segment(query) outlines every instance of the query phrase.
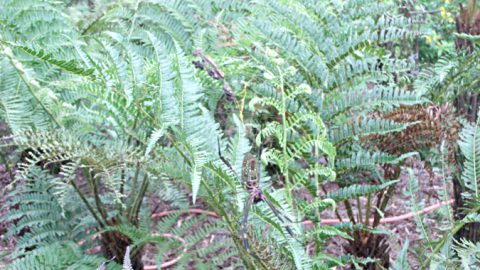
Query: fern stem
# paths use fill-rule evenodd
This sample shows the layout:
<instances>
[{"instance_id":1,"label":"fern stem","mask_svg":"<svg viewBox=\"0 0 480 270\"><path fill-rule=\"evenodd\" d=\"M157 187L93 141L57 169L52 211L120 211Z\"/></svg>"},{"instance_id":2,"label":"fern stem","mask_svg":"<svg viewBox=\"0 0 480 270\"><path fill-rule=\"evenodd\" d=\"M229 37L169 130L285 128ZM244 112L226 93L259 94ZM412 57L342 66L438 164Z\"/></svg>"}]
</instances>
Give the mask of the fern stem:
<instances>
[{"instance_id":1,"label":"fern stem","mask_svg":"<svg viewBox=\"0 0 480 270\"><path fill-rule=\"evenodd\" d=\"M138 110L137 113L135 116L134 122L133 124L132 131L135 131L137 128L139 116L140 112ZM134 135L133 133L130 133L128 136L127 142L129 146L131 143L131 141Z\"/></svg>"},{"instance_id":2,"label":"fern stem","mask_svg":"<svg viewBox=\"0 0 480 270\"><path fill-rule=\"evenodd\" d=\"M126 178L125 169L122 169L121 175L120 188L120 194L124 194L125 176ZM132 130L134 130L137 128L137 124L139 113L138 111L135 117ZM128 134L127 144L130 145L133 137L133 132ZM136 176L138 176L138 172L139 166L137 162L137 167ZM134 188L136 188L136 185L133 185ZM138 179L134 179L136 183L136 181Z\"/></svg>"},{"instance_id":3,"label":"fern stem","mask_svg":"<svg viewBox=\"0 0 480 270\"><path fill-rule=\"evenodd\" d=\"M350 204L349 200L345 200L344 204L347 211L347 214L349 218L353 225L357 224L357 222L355 219L351 204ZM356 240L362 238L359 231L355 229L353 231L353 236ZM362 222L361 218L360 220L359 218L358 222ZM361 210L359 209L358 209L359 211Z\"/></svg>"},{"instance_id":4,"label":"fern stem","mask_svg":"<svg viewBox=\"0 0 480 270\"><path fill-rule=\"evenodd\" d=\"M125 173L125 169L122 169L121 172L120 181L119 194L124 194L124 189ZM121 210L122 207L120 202L119 204L118 201L116 204L116 208L119 210Z\"/></svg>"},{"instance_id":5,"label":"fern stem","mask_svg":"<svg viewBox=\"0 0 480 270\"><path fill-rule=\"evenodd\" d=\"M282 139L282 143L281 141L283 163L282 166L283 175L284 173L286 187L288 192L287 192L290 204L293 205L293 200L291 195L292 193L292 186L290 182L288 170L289 165L287 149L287 135L288 137L287 131L286 110L287 105L286 96L284 85L283 76L281 71L279 67L276 67L279 73L280 79L280 87L282 99L281 118L282 116L282 132L283 130Z\"/></svg>"},{"instance_id":6,"label":"fern stem","mask_svg":"<svg viewBox=\"0 0 480 270\"><path fill-rule=\"evenodd\" d=\"M247 93L247 89L248 85L251 81L252 79L247 82L245 82L242 92L243 92L243 97L242 97L240 106L239 111L239 117L242 124L243 128L245 128L244 119L244 109L245 101Z\"/></svg>"},{"instance_id":7,"label":"fern stem","mask_svg":"<svg viewBox=\"0 0 480 270\"><path fill-rule=\"evenodd\" d=\"M383 200L379 201L379 210L383 213L385 209L388 203L388 202L392 196L396 185L395 184L390 186L389 186L386 192L385 191L385 196L383 196ZM374 220L372 226L374 228L378 226L380 222L381 216L380 218L380 213L377 211L375 214Z\"/></svg>"},{"instance_id":8,"label":"fern stem","mask_svg":"<svg viewBox=\"0 0 480 270\"><path fill-rule=\"evenodd\" d=\"M138 161L137 163L134 175L132 179L132 183L130 195L131 201L127 207L127 213L129 214L128 217L131 218L132 208L136 207L135 206L136 198L137 182L140 170L140 166Z\"/></svg>"},{"instance_id":9,"label":"fern stem","mask_svg":"<svg viewBox=\"0 0 480 270\"><path fill-rule=\"evenodd\" d=\"M96 18L92 20L91 21L88 25L88 26L84 28L81 32L81 36L85 36L90 29L99 21L105 16L101 15Z\"/></svg>"},{"instance_id":10,"label":"fern stem","mask_svg":"<svg viewBox=\"0 0 480 270\"><path fill-rule=\"evenodd\" d=\"M172 136L167 131L165 134L166 137L176 150L182 157L186 163L190 166L192 165L192 162L190 160L177 145L176 142Z\"/></svg>"},{"instance_id":11,"label":"fern stem","mask_svg":"<svg viewBox=\"0 0 480 270\"><path fill-rule=\"evenodd\" d=\"M356 222L353 212L352 207L349 201L350 200L345 200L344 203L345 207L347 211L347 215L352 223L355 224L356 224Z\"/></svg>"},{"instance_id":12,"label":"fern stem","mask_svg":"<svg viewBox=\"0 0 480 270\"><path fill-rule=\"evenodd\" d=\"M361 222L363 219L362 209L360 199L361 198L357 197L356 202L357 202L358 216L358 220Z\"/></svg>"},{"instance_id":13,"label":"fern stem","mask_svg":"<svg viewBox=\"0 0 480 270\"><path fill-rule=\"evenodd\" d=\"M139 2L141 1L137 0L135 4L135 7L133 19L131 23L131 25L129 33L127 40L130 40L136 23L137 17L138 17L137 14L139 6Z\"/></svg>"},{"instance_id":14,"label":"fern stem","mask_svg":"<svg viewBox=\"0 0 480 270\"><path fill-rule=\"evenodd\" d=\"M101 228L105 228L105 224L96 213L93 208L84 195L74 181L73 180L69 183L71 183L77 193L80 197L84 204L85 204L89 211L97 222Z\"/></svg>"},{"instance_id":15,"label":"fern stem","mask_svg":"<svg viewBox=\"0 0 480 270\"><path fill-rule=\"evenodd\" d=\"M370 226L369 225L371 210L371 194L369 193L367 197L366 210L365 216L366 214L365 223L366 227Z\"/></svg>"},{"instance_id":16,"label":"fern stem","mask_svg":"<svg viewBox=\"0 0 480 270\"><path fill-rule=\"evenodd\" d=\"M444 145L445 141L442 141L441 150L441 154L442 162L441 166L442 170L443 193L444 197L442 200L446 201L450 198L448 194L448 189L446 181L446 179L452 179L447 177L446 166L448 161L444 159L446 154L444 151L446 150ZM451 211L450 206L447 205L446 207L448 214L450 225L453 226L454 222L453 218L453 214Z\"/></svg>"},{"instance_id":17,"label":"fern stem","mask_svg":"<svg viewBox=\"0 0 480 270\"><path fill-rule=\"evenodd\" d=\"M138 216L143 199L145 196L149 183L148 175L146 174L145 173L142 184L140 188L140 191L136 198L132 211L129 216L132 223L136 225L138 221Z\"/></svg>"},{"instance_id":18,"label":"fern stem","mask_svg":"<svg viewBox=\"0 0 480 270\"><path fill-rule=\"evenodd\" d=\"M322 186L322 185L320 182L319 177L317 173L315 173L314 176L315 181L317 185L317 192L316 196L321 199L321 195L320 190ZM314 156L315 158L319 157L320 154L319 153L318 145L315 144L314 151ZM318 170L320 166L319 162L320 161L316 160L315 165L315 169ZM321 213L320 209L317 208L316 211L317 217L320 218ZM318 133L315 135L318 136Z\"/></svg>"},{"instance_id":19,"label":"fern stem","mask_svg":"<svg viewBox=\"0 0 480 270\"><path fill-rule=\"evenodd\" d=\"M91 174L88 170L88 168L84 168L83 171L84 175L90 183L96 206L98 211L105 222L106 223L108 222L108 218L106 212L106 211L103 206L101 201L100 196L98 189L98 187L91 175Z\"/></svg>"}]
</instances>

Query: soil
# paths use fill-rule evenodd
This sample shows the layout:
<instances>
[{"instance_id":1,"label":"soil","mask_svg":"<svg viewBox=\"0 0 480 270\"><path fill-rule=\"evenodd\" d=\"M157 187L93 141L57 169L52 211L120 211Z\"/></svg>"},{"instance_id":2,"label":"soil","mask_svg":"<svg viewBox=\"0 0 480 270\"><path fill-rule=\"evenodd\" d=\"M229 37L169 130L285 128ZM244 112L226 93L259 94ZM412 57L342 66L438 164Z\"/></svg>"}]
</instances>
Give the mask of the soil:
<instances>
[{"instance_id":1,"label":"soil","mask_svg":"<svg viewBox=\"0 0 480 270\"><path fill-rule=\"evenodd\" d=\"M441 198L445 190L452 190L449 181L444 182L442 177L435 173L430 174L418 160L410 159L401 173L401 181L397 185L394 195L384 215L388 217L401 215L412 211L413 202L426 207L442 200L447 200L452 198ZM408 239L410 244L408 260L412 269L418 269L423 252L427 252L421 232L414 219L409 219L394 223L383 224L378 227L390 232L389 244L391 251L391 263ZM436 240L448 226L450 209L446 206L422 216L421 219L429 237ZM12 251L15 245L14 237L4 238L9 225L8 222L0 221L0 265L8 264L8 260L4 255ZM4 165L0 165L0 220L8 212L3 207L5 200L6 187L11 181ZM327 253L338 255L344 255L346 241L339 238L332 238L326 248ZM412 168L416 180L418 184L418 190L413 199L408 192L408 182L409 176L406 167ZM170 210L171 206L167 205L157 198L152 197L149 203L151 212ZM204 248L214 241L226 236L223 231L217 235L213 235L200 243L198 248ZM147 265L154 262L153 255L156 246L148 246L145 252L144 261ZM340 216L347 217L345 209L340 203L338 209ZM325 211L323 218L335 218L333 211ZM177 256L177 251L171 250L166 260L173 259ZM189 219L189 215L182 215L177 224ZM214 218L210 217L205 219L207 223ZM205 209L204 205L197 205ZM364 205L365 199L360 203Z\"/></svg>"}]
</instances>

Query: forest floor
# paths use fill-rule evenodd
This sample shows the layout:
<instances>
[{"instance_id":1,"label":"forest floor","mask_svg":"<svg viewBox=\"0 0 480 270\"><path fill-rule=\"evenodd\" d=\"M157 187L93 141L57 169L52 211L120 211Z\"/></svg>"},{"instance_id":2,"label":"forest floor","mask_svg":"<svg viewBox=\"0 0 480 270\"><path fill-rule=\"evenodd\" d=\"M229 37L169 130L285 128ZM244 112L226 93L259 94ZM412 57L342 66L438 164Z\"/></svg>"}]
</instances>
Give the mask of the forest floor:
<instances>
[{"instance_id":1,"label":"forest floor","mask_svg":"<svg viewBox=\"0 0 480 270\"><path fill-rule=\"evenodd\" d=\"M4 207L6 199L7 189L8 184L11 182L9 174L6 170L4 164L0 164L0 265L8 263L8 259L4 257L9 253L9 252L13 250L16 242L14 237L5 237L5 233L6 234L11 223L3 221L1 220L5 217L9 210L8 208Z\"/></svg>"},{"instance_id":2,"label":"forest floor","mask_svg":"<svg viewBox=\"0 0 480 270\"><path fill-rule=\"evenodd\" d=\"M406 163L407 167L404 167L401 172L400 181L396 186L393 197L390 201L384 214L384 218L398 217L411 212L416 212L434 204L453 199L453 194L445 194L445 190L453 190L451 182L445 179L439 174L435 172L431 173L425 168L423 163L415 159L411 158ZM389 234L390 258L392 263L404 246L405 242L409 241L408 255L407 259L411 269L419 269L423 256L431 250L424 240L424 236L428 235L429 239L434 240L439 238L448 230L453 211L450 205L447 204L435 210L422 215L417 218L402 219L395 222L384 223L379 226L380 229L384 229ZM328 242L327 252L336 255L345 255L346 252L344 247L347 243L347 241L336 236ZM413 177L417 185L418 192L413 192L414 196L410 196L409 177ZM338 209L340 216L347 217L347 213L343 204L339 204ZM326 212L324 218L335 218L334 214ZM413 176L409 175L408 168L412 168ZM356 209L356 203L352 201L352 207ZM366 200L361 200L361 205L365 205ZM418 208L414 209L415 204ZM421 223L417 224L421 219Z\"/></svg>"},{"instance_id":3,"label":"forest floor","mask_svg":"<svg viewBox=\"0 0 480 270\"><path fill-rule=\"evenodd\" d=\"M445 190L452 190L450 186L445 187L445 185L450 185L448 181L444 181L440 175L436 174L430 175L421 162L412 159L407 162L408 167L412 168L418 185L418 191L413 199L408 193L409 187L408 182L409 176L406 169L402 170L400 181L397 185L394 195L384 215L386 217L390 217L399 216L412 211L413 202L423 207L427 207L443 200L453 199L451 198L440 198ZM380 224L380 228L390 233L389 243L391 251L392 262L408 239L410 245L408 256L408 261L412 269L418 269L423 252L429 252L428 247L422 239L422 227L417 225L414 218L409 218L393 223ZM4 237L10 224L1 220L9 210L3 207L5 201L6 187L10 182L9 174L5 171L5 166L0 164L0 265L8 264L8 259L4 256L13 250L16 241L14 237ZM424 228L431 239L436 239L448 228L451 212L451 207L445 206L421 216ZM327 252L336 255L344 255L346 241L339 238L334 238L327 244ZM163 203L157 198L152 198L150 201L151 210L155 212L170 210L172 207ZM338 209L340 216L347 217L345 209L340 203ZM335 218L335 215L330 211L325 211L324 218ZM151 261L151 255L144 259ZM169 258L175 258L173 252ZM360 202L363 206L364 201Z\"/></svg>"}]
</instances>

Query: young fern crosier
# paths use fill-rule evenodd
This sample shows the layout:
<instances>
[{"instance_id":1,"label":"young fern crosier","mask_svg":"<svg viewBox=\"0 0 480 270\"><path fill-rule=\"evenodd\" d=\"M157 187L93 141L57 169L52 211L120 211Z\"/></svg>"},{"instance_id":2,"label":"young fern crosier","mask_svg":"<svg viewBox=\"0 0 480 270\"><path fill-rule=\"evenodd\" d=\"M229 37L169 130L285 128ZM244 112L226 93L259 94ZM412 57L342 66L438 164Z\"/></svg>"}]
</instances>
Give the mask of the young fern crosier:
<instances>
[{"instance_id":1,"label":"young fern crosier","mask_svg":"<svg viewBox=\"0 0 480 270\"><path fill-rule=\"evenodd\" d=\"M335 172L331 169L334 163L335 154L335 149L331 143L327 140L326 129L322 119L313 112L303 108L295 108L299 111L294 111L291 105L295 103L297 99L301 99L311 95L311 91L310 86L304 84L292 89L285 88L282 72L279 70L278 83L279 93L277 98L261 98L252 100L252 106L257 104L271 108L277 112L280 121L272 121L268 123L260 131L256 138L257 145L261 145L262 140L272 140L278 143L280 149L272 148L268 148L263 154L262 159L267 160L278 166L281 176L284 180L287 190L291 191L295 188L301 186L313 176L318 180L320 178L333 180L335 177ZM319 159L325 155L327 167L308 162L308 166L305 171L297 170L291 176L291 168L298 160L303 159L308 160L314 158ZM292 196L289 201L293 202Z\"/></svg>"}]
</instances>

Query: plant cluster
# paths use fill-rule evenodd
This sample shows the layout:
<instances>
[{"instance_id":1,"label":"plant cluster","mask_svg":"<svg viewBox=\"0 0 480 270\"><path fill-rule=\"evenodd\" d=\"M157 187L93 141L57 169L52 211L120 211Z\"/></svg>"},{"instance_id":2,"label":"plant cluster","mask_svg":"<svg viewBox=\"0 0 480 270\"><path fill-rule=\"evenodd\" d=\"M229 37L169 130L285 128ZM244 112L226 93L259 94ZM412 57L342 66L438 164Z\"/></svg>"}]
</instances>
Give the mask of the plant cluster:
<instances>
[{"instance_id":1,"label":"plant cluster","mask_svg":"<svg viewBox=\"0 0 480 270\"><path fill-rule=\"evenodd\" d=\"M477 101L478 77L478 33L464 31L456 36L462 45L419 66L419 41L424 36L409 2L363 0L298 0L212 1L202 0L40 1L0 0L0 117L9 129L1 141L3 158L7 168L14 167L5 205L0 206L9 212L0 220L11 225L3 238L17 238L15 249L8 253L8 269L148 269L171 268L184 269L408 269L408 242L393 261L388 235L380 227L408 158L417 157L429 163L432 155L443 158L442 166L449 167L455 191L456 213L449 232L435 244L423 230L431 252L424 254L422 269L454 269L459 265L469 267L478 262L478 180L480 153ZM456 23L476 27L476 0L471 2ZM343 256L329 254L324 247L332 237L345 239ZM340 221L334 225L324 223L325 212L332 212ZM415 48L401 52L403 45L417 43ZM409 180L411 191L415 189L414 179ZM342 216L337 209L344 208L347 216Z\"/></svg>"}]
</instances>

